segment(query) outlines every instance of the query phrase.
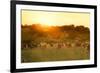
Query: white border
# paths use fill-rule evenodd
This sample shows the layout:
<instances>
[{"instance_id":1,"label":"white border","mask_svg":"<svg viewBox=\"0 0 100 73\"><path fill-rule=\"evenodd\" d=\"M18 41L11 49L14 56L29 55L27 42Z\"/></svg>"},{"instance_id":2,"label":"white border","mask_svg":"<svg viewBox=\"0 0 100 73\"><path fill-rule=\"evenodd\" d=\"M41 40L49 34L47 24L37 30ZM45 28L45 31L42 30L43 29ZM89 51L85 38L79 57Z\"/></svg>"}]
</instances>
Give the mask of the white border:
<instances>
[{"instance_id":1,"label":"white border","mask_svg":"<svg viewBox=\"0 0 100 73\"><path fill-rule=\"evenodd\" d=\"M45 6L41 6L31 5L33 6L29 5L16 5L16 69L31 68L47 67L49 67L62 66L66 66L79 65L94 64L94 35L93 37L94 33L94 10L92 9L76 8L64 7L57 7ZM90 25L91 23L90 28L90 32L91 30L90 34L91 38L90 36L90 49L91 47L90 54L90 60L84 60L70 61L65 61L51 62L43 62L35 63L37 62L33 63L21 63L21 15L20 17L21 13L20 15L21 9L29 9L33 10L31 9L36 10L42 10L57 11L63 11L78 12L89 12L90 14Z\"/></svg>"}]
</instances>

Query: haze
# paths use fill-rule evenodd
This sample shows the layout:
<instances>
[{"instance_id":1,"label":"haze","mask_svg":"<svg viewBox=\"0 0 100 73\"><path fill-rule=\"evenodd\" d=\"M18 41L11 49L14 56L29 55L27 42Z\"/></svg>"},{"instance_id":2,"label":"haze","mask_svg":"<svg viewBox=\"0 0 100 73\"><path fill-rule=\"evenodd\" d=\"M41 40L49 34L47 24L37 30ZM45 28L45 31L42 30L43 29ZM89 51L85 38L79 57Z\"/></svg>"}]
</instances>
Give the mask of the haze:
<instances>
[{"instance_id":1,"label":"haze","mask_svg":"<svg viewBox=\"0 0 100 73\"><path fill-rule=\"evenodd\" d=\"M76 12L78 13L74 12L60 12L46 11L38 11L26 10L22 10L21 13L22 17L21 15L22 19L22 24L25 25L25 24L29 25L36 24L40 24L44 26L58 26L69 25L74 24L72 25L78 26L82 25L86 27L89 27L90 25L90 14L88 13L82 13Z\"/></svg>"}]
</instances>

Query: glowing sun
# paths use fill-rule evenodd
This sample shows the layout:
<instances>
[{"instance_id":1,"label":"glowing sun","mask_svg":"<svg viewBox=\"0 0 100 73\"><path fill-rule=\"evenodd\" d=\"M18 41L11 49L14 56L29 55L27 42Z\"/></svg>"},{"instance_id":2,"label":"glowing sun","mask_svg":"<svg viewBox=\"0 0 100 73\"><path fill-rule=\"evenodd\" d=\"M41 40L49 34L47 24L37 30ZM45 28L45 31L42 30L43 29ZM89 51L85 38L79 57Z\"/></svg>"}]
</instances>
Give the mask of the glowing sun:
<instances>
[{"instance_id":1,"label":"glowing sun","mask_svg":"<svg viewBox=\"0 0 100 73\"><path fill-rule=\"evenodd\" d=\"M39 23L43 26L53 26L54 25L53 20L47 17L45 17L41 18L43 17L39 18Z\"/></svg>"}]
</instances>

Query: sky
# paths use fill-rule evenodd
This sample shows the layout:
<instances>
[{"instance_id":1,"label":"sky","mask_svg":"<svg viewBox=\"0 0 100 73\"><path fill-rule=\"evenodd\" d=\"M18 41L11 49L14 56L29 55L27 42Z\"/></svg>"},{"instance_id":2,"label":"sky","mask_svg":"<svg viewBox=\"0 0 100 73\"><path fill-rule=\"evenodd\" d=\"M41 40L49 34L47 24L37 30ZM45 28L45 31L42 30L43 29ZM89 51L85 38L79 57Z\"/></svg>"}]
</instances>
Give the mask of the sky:
<instances>
[{"instance_id":1,"label":"sky","mask_svg":"<svg viewBox=\"0 0 100 73\"><path fill-rule=\"evenodd\" d=\"M24 26L25 24L29 25L36 24L40 24L44 26L60 26L74 24L75 26L79 26L82 25L86 27L90 27L90 14L88 13L84 13L80 12L82 13L78 12L77 13L75 12L66 12L68 11L64 12L60 12L46 11L38 11L26 10L22 10L21 13L21 20L22 20L21 22Z\"/></svg>"}]
</instances>

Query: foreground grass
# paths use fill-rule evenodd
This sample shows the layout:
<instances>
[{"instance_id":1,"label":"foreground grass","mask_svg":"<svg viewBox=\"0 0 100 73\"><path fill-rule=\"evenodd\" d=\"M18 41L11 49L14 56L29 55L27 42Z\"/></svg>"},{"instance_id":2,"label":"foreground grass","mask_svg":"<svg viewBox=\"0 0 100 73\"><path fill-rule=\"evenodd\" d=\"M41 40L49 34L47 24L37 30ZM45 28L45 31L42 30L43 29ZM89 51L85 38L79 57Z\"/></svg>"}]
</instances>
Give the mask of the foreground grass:
<instances>
[{"instance_id":1,"label":"foreground grass","mask_svg":"<svg viewBox=\"0 0 100 73\"><path fill-rule=\"evenodd\" d=\"M21 54L21 60L22 58L21 62L26 62L24 63L29 62L38 62L53 61L60 61L75 60L82 60L89 59L89 52L86 51L88 50L81 48L68 48L56 49L58 48L54 49L55 48L51 49L46 49L40 48L42 49L38 48L40 49L36 48L32 48L34 49L22 49Z\"/></svg>"}]
</instances>

